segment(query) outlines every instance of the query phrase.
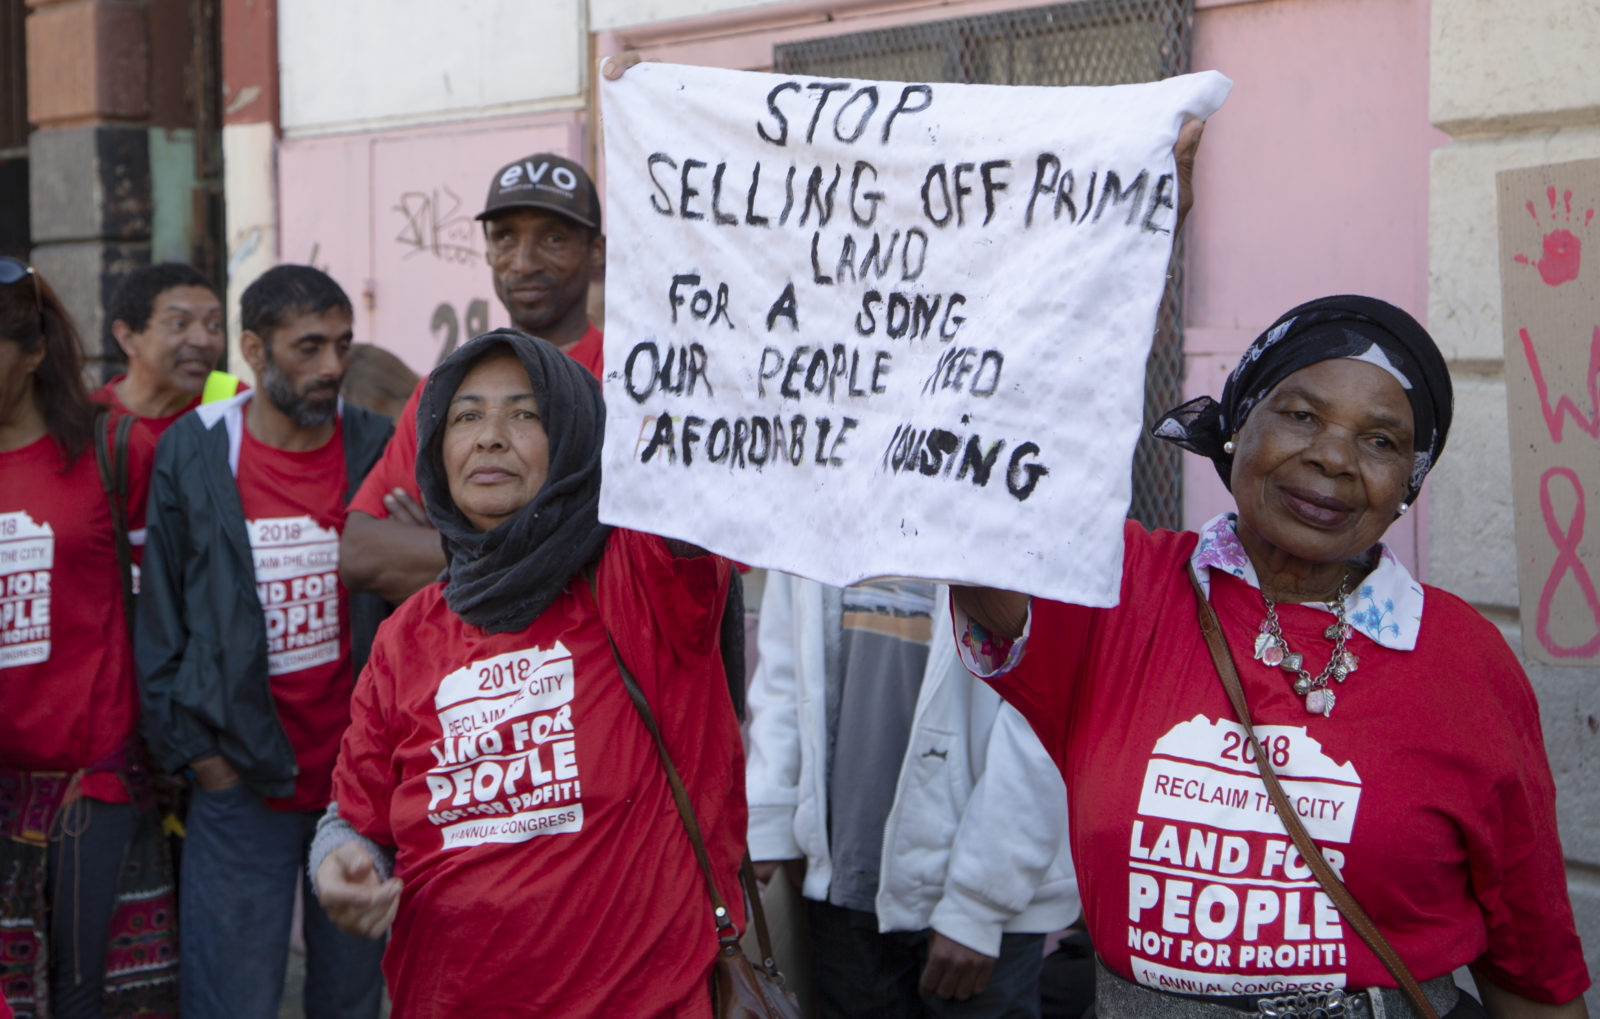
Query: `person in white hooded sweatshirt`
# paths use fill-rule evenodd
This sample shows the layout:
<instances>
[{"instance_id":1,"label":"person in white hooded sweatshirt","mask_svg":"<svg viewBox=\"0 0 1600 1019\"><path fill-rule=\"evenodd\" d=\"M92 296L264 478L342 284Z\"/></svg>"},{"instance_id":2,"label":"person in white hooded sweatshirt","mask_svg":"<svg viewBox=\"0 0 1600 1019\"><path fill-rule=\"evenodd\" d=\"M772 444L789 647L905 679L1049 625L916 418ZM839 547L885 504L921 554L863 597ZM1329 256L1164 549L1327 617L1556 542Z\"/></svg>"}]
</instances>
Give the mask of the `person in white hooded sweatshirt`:
<instances>
[{"instance_id":1,"label":"person in white hooded sweatshirt","mask_svg":"<svg viewBox=\"0 0 1600 1019\"><path fill-rule=\"evenodd\" d=\"M841 589L773 572L768 576L760 617L758 665L750 688L747 778L750 853L763 880L787 862L792 875L802 861L819 1012L823 1017L1039 1016L1038 984L1045 934L1071 924L1080 908L1068 842L1066 802L1059 773L1024 719L961 665L948 634L948 593L942 585L910 580L873 581Z\"/></svg>"}]
</instances>

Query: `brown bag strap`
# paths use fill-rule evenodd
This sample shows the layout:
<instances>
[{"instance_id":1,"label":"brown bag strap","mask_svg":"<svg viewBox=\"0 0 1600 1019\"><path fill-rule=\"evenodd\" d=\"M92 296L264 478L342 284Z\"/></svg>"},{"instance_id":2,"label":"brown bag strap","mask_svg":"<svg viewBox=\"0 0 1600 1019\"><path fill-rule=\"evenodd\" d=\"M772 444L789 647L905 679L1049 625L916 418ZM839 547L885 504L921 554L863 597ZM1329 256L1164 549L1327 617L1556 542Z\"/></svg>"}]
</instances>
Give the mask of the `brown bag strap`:
<instances>
[{"instance_id":1,"label":"brown bag strap","mask_svg":"<svg viewBox=\"0 0 1600 1019\"><path fill-rule=\"evenodd\" d=\"M747 850L741 863L741 879L747 894L763 967L773 974L777 974L777 964L771 944L762 901L751 859Z\"/></svg>"},{"instance_id":2,"label":"brown bag strap","mask_svg":"<svg viewBox=\"0 0 1600 1019\"><path fill-rule=\"evenodd\" d=\"M1244 729L1263 781L1279 817L1303 859L1314 873L1326 894L1399 984L1412 1006L1423 1019L1438 1019L1438 1014L1407 967L1364 910L1335 874L1323 856L1290 803L1257 739L1242 686L1215 612L1210 604L1191 563L1188 573L1199 607L1199 623L1217 672Z\"/></svg>"},{"instance_id":3,"label":"brown bag strap","mask_svg":"<svg viewBox=\"0 0 1600 1019\"><path fill-rule=\"evenodd\" d=\"M678 810L706 880L712 902L718 937L726 949L737 944L738 937L725 902L718 892L700 827L680 775L670 757L653 714L635 678L624 662L614 640L608 632L608 640L625 687L654 742L662 762ZM750 905L764 969L776 975L776 963L750 859L746 852L740 867L740 880Z\"/></svg>"},{"instance_id":4,"label":"brown bag strap","mask_svg":"<svg viewBox=\"0 0 1600 1019\"><path fill-rule=\"evenodd\" d=\"M102 409L95 416L93 428L95 454L102 487L109 501L112 520L115 552L119 570L126 626L131 638L135 622L131 543L129 539L127 510L128 484L129 436L136 419L129 413L116 418L114 438L108 436L110 412Z\"/></svg>"}]
</instances>

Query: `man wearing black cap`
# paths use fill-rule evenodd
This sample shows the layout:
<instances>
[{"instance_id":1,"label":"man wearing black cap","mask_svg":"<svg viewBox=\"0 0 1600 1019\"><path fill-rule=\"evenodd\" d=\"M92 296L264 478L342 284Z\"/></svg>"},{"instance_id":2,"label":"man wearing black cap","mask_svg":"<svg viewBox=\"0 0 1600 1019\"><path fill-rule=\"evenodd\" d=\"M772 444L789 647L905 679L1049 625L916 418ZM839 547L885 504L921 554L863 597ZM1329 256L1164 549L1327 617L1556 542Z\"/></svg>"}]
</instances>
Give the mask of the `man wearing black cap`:
<instances>
[{"instance_id":1,"label":"man wearing black cap","mask_svg":"<svg viewBox=\"0 0 1600 1019\"><path fill-rule=\"evenodd\" d=\"M491 181L484 209L476 218L483 223L487 255L496 293L517 329L549 341L599 376L604 352L601 332L587 319L587 287L594 271L604 265L605 249L599 197L590 177L579 164L555 154L541 153L521 158L498 169ZM376 593L396 604L437 578L444 565L439 539L421 507L415 476L417 449L416 410L421 383L398 418L394 437L351 503L340 550L340 575L349 590Z\"/></svg>"},{"instance_id":2,"label":"man wearing black cap","mask_svg":"<svg viewBox=\"0 0 1600 1019\"><path fill-rule=\"evenodd\" d=\"M487 253L496 293L517 328L570 352L591 332L599 339L586 314L587 287L593 271L604 265L605 245L600 229L600 202L587 173L574 162L543 153L503 166L491 184L485 208L476 218L484 223Z\"/></svg>"}]
</instances>

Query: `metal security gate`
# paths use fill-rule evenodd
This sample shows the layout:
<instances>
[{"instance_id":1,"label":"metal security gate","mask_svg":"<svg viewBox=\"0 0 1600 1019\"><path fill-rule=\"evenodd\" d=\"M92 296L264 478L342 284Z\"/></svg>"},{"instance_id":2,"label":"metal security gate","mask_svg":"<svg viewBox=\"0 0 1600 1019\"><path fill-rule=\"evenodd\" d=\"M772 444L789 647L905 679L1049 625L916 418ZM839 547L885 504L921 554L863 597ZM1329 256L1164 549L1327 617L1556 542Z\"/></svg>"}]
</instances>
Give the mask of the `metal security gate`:
<instances>
[{"instance_id":1,"label":"metal security gate","mask_svg":"<svg viewBox=\"0 0 1600 1019\"><path fill-rule=\"evenodd\" d=\"M774 46L774 69L778 73L907 81L1065 86L1125 84L1158 79L1188 72L1194 0L1080 0L1021 10L932 22ZM1181 523L1181 453L1169 444L1149 438L1148 427L1156 417L1180 401L1183 366L1182 319L1182 253L1180 240L1171 264L1146 375L1145 428L1134 459L1131 516L1150 527L1177 528Z\"/></svg>"}]
</instances>

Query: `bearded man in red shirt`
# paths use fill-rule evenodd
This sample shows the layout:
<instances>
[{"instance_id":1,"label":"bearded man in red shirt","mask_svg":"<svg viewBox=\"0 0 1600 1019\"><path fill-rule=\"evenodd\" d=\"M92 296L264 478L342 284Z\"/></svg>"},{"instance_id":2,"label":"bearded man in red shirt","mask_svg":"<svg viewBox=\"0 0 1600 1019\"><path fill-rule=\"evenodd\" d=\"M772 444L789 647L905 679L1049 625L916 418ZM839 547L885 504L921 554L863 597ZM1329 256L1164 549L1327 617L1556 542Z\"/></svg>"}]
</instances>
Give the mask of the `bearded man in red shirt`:
<instances>
[{"instance_id":1,"label":"bearded man in red shirt","mask_svg":"<svg viewBox=\"0 0 1600 1019\"><path fill-rule=\"evenodd\" d=\"M391 432L387 419L338 400L352 338L352 304L336 282L311 266L270 269L241 295L242 351L260 386L178 420L160 443L153 472L136 643L146 736L161 767L192 772L196 788L188 814L179 917L185 943L180 995L184 1018L274 1019L281 994L296 887L304 878L305 854L316 821L330 800L331 777L353 685L385 608L375 597L351 597L338 582L338 552L348 496L376 460ZM340 934L308 894L303 925L307 949L306 1015L376 1019L381 1000L380 945Z\"/></svg>"}]
</instances>

